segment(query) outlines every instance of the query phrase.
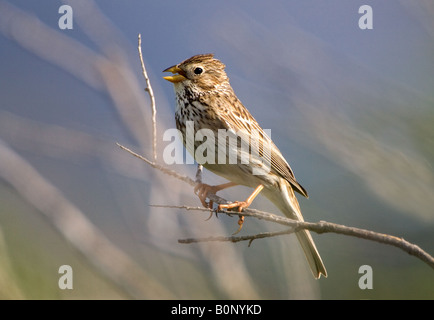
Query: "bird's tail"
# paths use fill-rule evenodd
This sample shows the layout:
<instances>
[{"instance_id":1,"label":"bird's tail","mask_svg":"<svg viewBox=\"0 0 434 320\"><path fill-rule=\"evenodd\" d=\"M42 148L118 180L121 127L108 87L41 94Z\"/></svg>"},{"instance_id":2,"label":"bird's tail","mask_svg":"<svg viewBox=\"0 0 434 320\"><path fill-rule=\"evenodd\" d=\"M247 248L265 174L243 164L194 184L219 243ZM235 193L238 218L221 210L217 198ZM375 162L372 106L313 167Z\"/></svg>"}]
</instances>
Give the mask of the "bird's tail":
<instances>
[{"instance_id":1,"label":"bird's tail","mask_svg":"<svg viewBox=\"0 0 434 320\"><path fill-rule=\"evenodd\" d=\"M304 221L300 209L299 204L292 188L286 180L281 179L280 185L281 193L279 196L273 196L269 199L289 218L300 221ZM307 230L301 230L295 233L305 254L310 267L315 278L318 279L322 274L327 278L327 272L309 231Z\"/></svg>"}]
</instances>

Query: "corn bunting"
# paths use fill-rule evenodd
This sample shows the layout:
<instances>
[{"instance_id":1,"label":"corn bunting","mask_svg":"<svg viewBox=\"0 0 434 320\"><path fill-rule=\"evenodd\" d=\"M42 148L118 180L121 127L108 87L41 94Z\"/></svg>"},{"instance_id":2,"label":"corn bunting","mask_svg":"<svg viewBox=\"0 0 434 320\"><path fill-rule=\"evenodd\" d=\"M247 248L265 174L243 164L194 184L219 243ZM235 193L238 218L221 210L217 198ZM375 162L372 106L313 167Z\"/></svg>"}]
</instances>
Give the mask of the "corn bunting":
<instances>
[{"instance_id":1,"label":"corn bunting","mask_svg":"<svg viewBox=\"0 0 434 320\"><path fill-rule=\"evenodd\" d=\"M175 116L177 129L181 132L184 144L196 161L212 172L225 178L231 182L216 186L200 184L195 189L203 205L207 206L205 200L207 195L235 185L243 185L254 188L254 192L244 201L237 201L230 204L219 205L219 210L223 208L229 209L237 208L238 213L248 207L256 196L261 192L278 207L281 212L291 219L304 221L294 191L308 198L306 190L296 181L293 171L279 150L270 138L236 96L229 82L225 69L225 65L210 54L196 55L163 71L174 74L163 78L175 84L176 106ZM296 234L315 278L319 278L321 274L328 276L325 267L308 230L299 230ZM243 222L243 218L240 214L240 229Z\"/></svg>"}]
</instances>

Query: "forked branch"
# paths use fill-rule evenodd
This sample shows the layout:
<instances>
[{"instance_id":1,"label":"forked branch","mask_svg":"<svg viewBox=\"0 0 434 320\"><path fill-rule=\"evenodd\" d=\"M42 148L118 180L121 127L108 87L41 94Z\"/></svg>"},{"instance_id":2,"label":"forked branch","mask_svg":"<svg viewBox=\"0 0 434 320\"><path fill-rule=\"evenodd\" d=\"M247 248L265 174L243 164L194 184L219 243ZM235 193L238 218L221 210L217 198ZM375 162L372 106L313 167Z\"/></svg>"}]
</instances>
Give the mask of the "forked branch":
<instances>
[{"instance_id":1,"label":"forked branch","mask_svg":"<svg viewBox=\"0 0 434 320\"><path fill-rule=\"evenodd\" d=\"M282 231L262 233L255 235L246 236L216 237L198 238L180 239L179 243L190 243L212 241L228 241L232 242L247 241L251 242L256 239L278 236L293 233L302 229L306 229L319 234L324 233L333 233L356 237L391 245L401 249L409 254L419 258L434 269L434 258L418 246L398 237L369 230L345 226L343 225L322 221L316 223L294 220L281 216L249 208L243 210L242 215L267 221L290 227L290 229ZM196 186L196 182L187 176L178 173L162 165L157 164L134 152L124 146L118 144L119 147L142 160L156 169L164 173L187 183L192 186ZM155 207L174 208L192 211L203 211L209 213L213 211L210 209L198 207L159 205L152 205ZM214 194L209 194L207 197L215 203L220 204L229 203L229 201ZM239 213L223 210L218 212L230 215L238 214Z\"/></svg>"},{"instance_id":2,"label":"forked branch","mask_svg":"<svg viewBox=\"0 0 434 320\"><path fill-rule=\"evenodd\" d=\"M228 241L232 242L249 241L249 246L253 240L257 239L277 236L290 234L298 231L304 229L320 234L325 233L333 233L356 237L394 246L403 250L409 254L417 257L429 265L434 269L434 258L418 246L398 237L382 233L375 232L370 230L363 229L322 221L316 223L299 221L265 212L248 208L243 211L243 215L283 225L291 228L281 231L262 233L248 236L214 237L196 238L180 239L179 243L190 243L216 241ZM176 208L180 209L202 211L210 212L210 209L198 207L178 206L154 205L156 207ZM232 215L235 213L228 211L220 211L219 213Z\"/></svg>"}]
</instances>

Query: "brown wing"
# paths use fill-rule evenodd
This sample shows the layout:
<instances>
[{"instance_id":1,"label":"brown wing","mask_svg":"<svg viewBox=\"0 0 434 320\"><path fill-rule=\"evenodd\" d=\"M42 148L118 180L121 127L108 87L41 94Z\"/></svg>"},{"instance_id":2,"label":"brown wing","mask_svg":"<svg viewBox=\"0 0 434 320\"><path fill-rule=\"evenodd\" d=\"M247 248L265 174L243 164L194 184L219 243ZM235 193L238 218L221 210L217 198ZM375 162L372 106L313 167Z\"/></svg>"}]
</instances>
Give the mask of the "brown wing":
<instances>
[{"instance_id":1,"label":"brown wing","mask_svg":"<svg viewBox=\"0 0 434 320\"><path fill-rule=\"evenodd\" d=\"M256 131L263 140L265 144L269 144L271 147L271 154L262 152L261 143L259 146L259 155L271 164L271 172L280 176L287 180L295 190L304 196L308 197L307 191L296 181L293 171L277 147L272 141L271 139L264 131L250 113L238 99L232 103L233 108L226 108L220 111L225 112L222 116L225 120L226 127L236 132L239 130L243 131L250 136L252 132Z\"/></svg>"}]
</instances>

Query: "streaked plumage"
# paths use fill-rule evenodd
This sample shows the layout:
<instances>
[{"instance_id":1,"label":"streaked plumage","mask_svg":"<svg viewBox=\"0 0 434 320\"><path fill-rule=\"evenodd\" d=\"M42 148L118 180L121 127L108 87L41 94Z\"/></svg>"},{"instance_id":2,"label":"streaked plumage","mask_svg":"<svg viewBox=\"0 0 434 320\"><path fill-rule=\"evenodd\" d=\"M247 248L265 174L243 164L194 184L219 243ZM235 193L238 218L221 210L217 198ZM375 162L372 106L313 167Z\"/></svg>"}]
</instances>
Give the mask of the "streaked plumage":
<instances>
[{"instance_id":1,"label":"streaked plumage","mask_svg":"<svg viewBox=\"0 0 434 320\"><path fill-rule=\"evenodd\" d=\"M259 153L250 152L247 163L241 162L243 154L239 145L228 143L229 139L220 142L217 138L213 141L215 153L215 163L203 163L204 167L234 183L255 188L259 185L264 185L263 193L289 218L303 221L298 202L294 194L294 190L306 197L308 196L306 190L296 181L293 171L279 150L234 93L224 69L225 65L210 54L203 54L194 56L180 63L165 70L175 74L164 78L174 83L176 98L176 107L175 116L177 128L182 132L185 145L190 153L195 157L195 149L205 142L197 140L194 144L194 149L186 143L186 127L187 121L193 121L195 133L200 129L210 129L218 138L218 130L223 129L231 135L236 135L245 141L254 136L259 137ZM327 275L325 268L309 232L304 230L296 233L304 251L315 278L319 278L320 274ZM229 149L235 150L237 157L237 163L229 164ZM218 161L218 154L224 150L227 158L224 163ZM266 152L265 146L270 146L271 152ZM262 174L253 174L254 170L259 170Z\"/></svg>"}]
</instances>

